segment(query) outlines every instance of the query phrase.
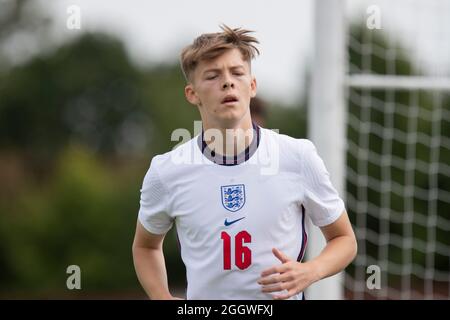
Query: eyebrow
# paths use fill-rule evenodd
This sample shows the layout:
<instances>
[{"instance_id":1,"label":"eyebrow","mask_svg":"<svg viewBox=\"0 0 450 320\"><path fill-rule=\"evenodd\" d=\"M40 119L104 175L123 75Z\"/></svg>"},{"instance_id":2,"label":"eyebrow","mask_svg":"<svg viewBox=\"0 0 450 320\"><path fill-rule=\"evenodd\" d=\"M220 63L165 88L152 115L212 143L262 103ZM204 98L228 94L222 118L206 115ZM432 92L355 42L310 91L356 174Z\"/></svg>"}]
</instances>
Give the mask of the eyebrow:
<instances>
[{"instance_id":1,"label":"eyebrow","mask_svg":"<svg viewBox=\"0 0 450 320\"><path fill-rule=\"evenodd\" d=\"M203 70L203 74L210 72L221 72L222 69L220 68L211 68L209 69L208 69L204 71ZM244 66L245 65L234 65L236 66L232 66L228 69L237 69L242 68L240 69L245 69Z\"/></svg>"}]
</instances>

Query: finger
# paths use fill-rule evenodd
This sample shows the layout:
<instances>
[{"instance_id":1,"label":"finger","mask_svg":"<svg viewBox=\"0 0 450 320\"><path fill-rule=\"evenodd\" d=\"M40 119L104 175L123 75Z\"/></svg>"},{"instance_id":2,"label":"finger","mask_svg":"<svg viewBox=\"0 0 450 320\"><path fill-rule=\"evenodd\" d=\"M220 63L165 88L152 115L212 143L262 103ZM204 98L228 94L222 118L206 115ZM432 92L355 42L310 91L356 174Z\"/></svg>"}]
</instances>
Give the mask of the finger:
<instances>
[{"instance_id":1,"label":"finger","mask_svg":"<svg viewBox=\"0 0 450 320\"><path fill-rule=\"evenodd\" d=\"M287 262L291 260L289 257L279 250L275 248L273 248L272 251L275 256L283 263Z\"/></svg>"},{"instance_id":2,"label":"finger","mask_svg":"<svg viewBox=\"0 0 450 320\"><path fill-rule=\"evenodd\" d=\"M288 290L294 287L294 283L281 282L272 285L264 286L261 289L262 292L266 293L283 291L284 290Z\"/></svg>"},{"instance_id":3,"label":"finger","mask_svg":"<svg viewBox=\"0 0 450 320\"><path fill-rule=\"evenodd\" d=\"M284 264L282 265L274 266L265 270L261 273L261 277L264 277L268 276L272 274L278 273L282 273L288 270L289 266L288 266Z\"/></svg>"},{"instance_id":4,"label":"finger","mask_svg":"<svg viewBox=\"0 0 450 320\"><path fill-rule=\"evenodd\" d=\"M283 300L288 299L295 295L297 292L293 289L292 289L287 292L287 293L276 295L273 296L273 299L276 300Z\"/></svg>"},{"instance_id":5,"label":"finger","mask_svg":"<svg viewBox=\"0 0 450 320\"><path fill-rule=\"evenodd\" d=\"M285 282L291 280L292 280L290 275L283 273L285 274L280 274L261 278L256 282L261 285L268 285L277 283L281 282Z\"/></svg>"}]
</instances>

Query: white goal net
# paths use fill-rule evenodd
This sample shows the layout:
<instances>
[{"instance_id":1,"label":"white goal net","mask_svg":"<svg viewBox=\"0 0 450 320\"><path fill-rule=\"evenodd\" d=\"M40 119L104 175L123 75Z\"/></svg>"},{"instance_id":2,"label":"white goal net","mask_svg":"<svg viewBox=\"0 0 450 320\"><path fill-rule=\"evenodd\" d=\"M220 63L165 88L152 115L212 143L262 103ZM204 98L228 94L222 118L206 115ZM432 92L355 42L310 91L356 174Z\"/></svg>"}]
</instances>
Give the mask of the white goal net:
<instances>
[{"instance_id":1,"label":"white goal net","mask_svg":"<svg viewBox=\"0 0 450 320\"><path fill-rule=\"evenodd\" d=\"M354 262L347 269L344 282L346 299L450 299L450 1L400 0L396 1L347 1L347 57L349 61L346 78L347 137L346 172L346 205L358 239L358 254ZM378 287L374 276L378 267L380 271Z\"/></svg>"}]
</instances>

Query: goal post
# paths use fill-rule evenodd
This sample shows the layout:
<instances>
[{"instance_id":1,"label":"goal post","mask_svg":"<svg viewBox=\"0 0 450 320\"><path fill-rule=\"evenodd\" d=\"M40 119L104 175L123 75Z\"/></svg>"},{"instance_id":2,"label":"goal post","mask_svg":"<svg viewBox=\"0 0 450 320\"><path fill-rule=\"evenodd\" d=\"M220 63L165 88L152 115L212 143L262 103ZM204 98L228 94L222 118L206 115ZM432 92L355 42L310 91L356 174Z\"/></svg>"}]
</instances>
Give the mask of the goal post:
<instances>
[{"instance_id":1,"label":"goal post","mask_svg":"<svg viewBox=\"0 0 450 320\"><path fill-rule=\"evenodd\" d=\"M331 180L340 195L344 198L345 170L345 127L346 119L344 90L345 80L346 58L345 34L346 30L345 21L345 6L343 1L335 0L314 1L315 8L314 19L314 49L312 67L312 79L309 95L308 120L308 138L314 143L330 174ZM306 299L343 299L343 273L334 276L315 283L306 290ZM326 244L320 229L312 226L309 220L309 235L307 257L317 256Z\"/></svg>"}]
</instances>

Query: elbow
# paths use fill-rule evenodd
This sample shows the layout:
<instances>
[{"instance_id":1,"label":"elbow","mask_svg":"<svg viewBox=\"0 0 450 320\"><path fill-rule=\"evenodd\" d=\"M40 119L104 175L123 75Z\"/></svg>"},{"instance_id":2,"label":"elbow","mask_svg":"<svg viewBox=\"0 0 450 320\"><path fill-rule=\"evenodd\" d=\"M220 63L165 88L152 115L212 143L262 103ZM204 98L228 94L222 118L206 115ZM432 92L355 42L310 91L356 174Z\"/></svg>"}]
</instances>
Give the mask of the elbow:
<instances>
[{"instance_id":1,"label":"elbow","mask_svg":"<svg viewBox=\"0 0 450 320\"><path fill-rule=\"evenodd\" d=\"M136 258L137 250L137 248L134 242L133 243L131 248L132 254L133 260L137 259Z\"/></svg>"},{"instance_id":2,"label":"elbow","mask_svg":"<svg viewBox=\"0 0 450 320\"><path fill-rule=\"evenodd\" d=\"M352 249L351 254L351 261L352 261L356 258L358 250L358 244L355 236L353 233L353 236L351 240L351 245Z\"/></svg>"},{"instance_id":3,"label":"elbow","mask_svg":"<svg viewBox=\"0 0 450 320\"><path fill-rule=\"evenodd\" d=\"M135 241L134 241L131 248L132 253L134 260L138 254L142 251L142 246L141 246Z\"/></svg>"},{"instance_id":4,"label":"elbow","mask_svg":"<svg viewBox=\"0 0 450 320\"><path fill-rule=\"evenodd\" d=\"M137 247L136 240L136 236L133 240L133 242L131 248L133 253L134 253Z\"/></svg>"}]
</instances>

